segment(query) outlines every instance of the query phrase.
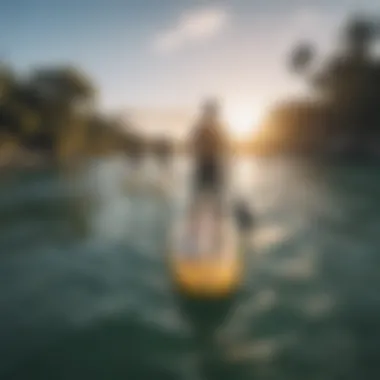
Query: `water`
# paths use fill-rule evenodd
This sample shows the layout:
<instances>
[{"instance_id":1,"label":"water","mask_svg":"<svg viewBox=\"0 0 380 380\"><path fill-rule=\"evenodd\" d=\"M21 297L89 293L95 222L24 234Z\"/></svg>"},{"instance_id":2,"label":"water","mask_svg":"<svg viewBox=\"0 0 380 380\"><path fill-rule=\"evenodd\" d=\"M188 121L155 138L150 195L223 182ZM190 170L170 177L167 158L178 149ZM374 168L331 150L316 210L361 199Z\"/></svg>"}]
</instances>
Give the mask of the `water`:
<instances>
[{"instance_id":1,"label":"water","mask_svg":"<svg viewBox=\"0 0 380 380\"><path fill-rule=\"evenodd\" d=\"M200 310L194 305L184 305L173 289L165 263L166 240L173 218L186 197L185 166L178 164L175 190L170 198L148 191L133 191L125 184L126 172L124 163L118 158L107 161L98 161L73 173L44 172L34 173L14 173L0 179L0 379L234 379L379 379L380 325L380 177L377 169L352 167L321 168L289 162L262 161L238 162L231 178L235 191L252 199L257 215L257 225L246 251L247 269L243 288L231 305L211 306L216 309Z\"/></svg>"}]
</instances>

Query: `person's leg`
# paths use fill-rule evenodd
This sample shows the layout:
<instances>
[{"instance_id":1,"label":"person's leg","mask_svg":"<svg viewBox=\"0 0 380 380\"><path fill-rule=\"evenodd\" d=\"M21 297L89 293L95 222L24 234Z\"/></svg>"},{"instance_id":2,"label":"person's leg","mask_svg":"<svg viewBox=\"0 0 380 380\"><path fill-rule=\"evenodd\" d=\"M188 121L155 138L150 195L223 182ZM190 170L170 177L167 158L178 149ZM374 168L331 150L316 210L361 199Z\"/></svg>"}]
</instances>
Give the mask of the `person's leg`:
<instances>
[{"instance_id":1,"label":"person's leg","mask_svg":"<svg viewBox=\"0 0 380 380\"><path fill-rule=\"evenodd\" d=\"M252 228L254 224L254 217L253 213L248 204L242 200L239 200L234 206L234 212L237 223L240 230L244 231L248 230Z\"/></svg>"},{"instance_id":2,"label":"person's leg","mask_svg":"<svg viewBox=\"0 0 380 380\"><path fill-rule=\"evenodd\" d=\"M196 164L194 183L196 192L206 191L215 194L219 193L223 185L222 169L217 161L211 160L206 161L202 161Z\"/></svg>"},{"instance_id":3,"label":"person's leg","mask_svg":"<svg viewBox=\"0 0 380 380\"><path fill-rule=\"evenodd\" d=\"M207 170L206 165L203 161L195 163L195 167L193 181L193 188L196 194L202 193L205 189L207 186L207 178L206 174Z\"/></svg>"}]
</instances>

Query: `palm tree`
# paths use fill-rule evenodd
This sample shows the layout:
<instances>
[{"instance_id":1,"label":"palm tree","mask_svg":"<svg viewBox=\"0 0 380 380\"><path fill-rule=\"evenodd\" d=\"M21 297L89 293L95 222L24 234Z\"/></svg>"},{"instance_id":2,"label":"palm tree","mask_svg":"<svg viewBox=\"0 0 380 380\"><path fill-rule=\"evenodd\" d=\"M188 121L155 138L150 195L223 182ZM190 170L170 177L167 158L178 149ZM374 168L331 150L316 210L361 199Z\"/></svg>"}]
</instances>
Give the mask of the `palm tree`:
<instances>
[{"instance_id":1,"label":"palm tree","mask_svg":"<svg viewBox=\"0 0 380 380\"><path fill-rule=\"evenodd\" d=\"M362 16L356 16L348 22L345 28L343 37L347 47L349 55L352 57L361 58L363 59L368 58L372 46L375 41L379 36L380 30L380 26L378 22L374 21Z\"/></svg>"},{"instance_id":2,"label":"palm tree","mask_svg":"<svg viewBox=\"0 0 380 380\"><path fill-rule=\"evenodd\" d=\"M342 31L342 39L345 49L336 51L332 56L328 58L322 66L311 75L310 67L313 55L313 51L309 44L302 43L293 52L291 62L293 70L307 76L307 79L312 86L322 97L333 115L335 125L333 130L342 136L350 136L356 141L370 139L374 128L378 128L380 117L379 105L380 97L380 60L372 55L372 48L380 35L380 23L361 16L356 16L348 21Z\"/></svg>"},{"instance_id":3,"label":"palm tree","mask_svg":"<svg viewBox=\"0 0 380 380\"><path fill-rule=\"evenodd\" d=\"M290 65L292 70L298 73L304 73L310 70L313 60L315 55L313 46L309 43L304 42L299 44L295 47L291 53L290 61Z\"/></svg>"}]
</instances>

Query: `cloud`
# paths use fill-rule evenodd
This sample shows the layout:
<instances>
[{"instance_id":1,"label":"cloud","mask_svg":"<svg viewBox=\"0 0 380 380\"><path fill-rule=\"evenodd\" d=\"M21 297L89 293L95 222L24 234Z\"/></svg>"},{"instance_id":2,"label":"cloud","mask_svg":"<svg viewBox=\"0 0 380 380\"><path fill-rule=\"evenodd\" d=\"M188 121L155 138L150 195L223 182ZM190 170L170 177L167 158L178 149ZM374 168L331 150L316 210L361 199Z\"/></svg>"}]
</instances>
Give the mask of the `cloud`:
<instances>
[{"instance_id":1,"label":"cloud","mask_svg":"<svg viewBox=\"0 0 380 380\"><path fill-rule=\"evenodd\" d=\"M211 39L221 32L226 25L228 20L228 13L223 8L202 8L196 10L188 11L181 15L177 23L171 28L158 34L154 40L154 50L161 52L168 52L179 48L189 43L199 42Z\"/></svg>"}]
</instances>

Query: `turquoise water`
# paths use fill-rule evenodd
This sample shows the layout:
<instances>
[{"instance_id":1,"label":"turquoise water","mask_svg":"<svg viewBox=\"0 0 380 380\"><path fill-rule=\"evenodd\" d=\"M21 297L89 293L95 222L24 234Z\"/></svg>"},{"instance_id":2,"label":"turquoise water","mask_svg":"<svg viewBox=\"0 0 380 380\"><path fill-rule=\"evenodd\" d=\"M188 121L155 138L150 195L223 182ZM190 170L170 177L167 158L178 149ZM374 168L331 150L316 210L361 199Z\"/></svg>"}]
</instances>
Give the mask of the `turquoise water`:
<instances>
[{"instance_id":1,"label":"turquoise water","mask_svg":"<svg viewBox=\"0 0 380 380\"><path fill-rule=\"evenodd\" d=\"M186 164L176 165L171 195L165 197L147 187L134 191L125 179L129 177L122 159L95 162L74 172L44 172L3 174L0 181L0 379L229 379L379 379L380 324L380 178L378 169L366 167L344 167L324 168L287 162L241 160L232 171L231 182L235 191L250 198L256 210L257 224L245 253L246 275L241 292L229 304L204 306L184 303L174 291L165 263L167 236L186 196Z\"/></svg>"}]
</instances>

